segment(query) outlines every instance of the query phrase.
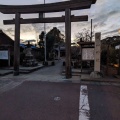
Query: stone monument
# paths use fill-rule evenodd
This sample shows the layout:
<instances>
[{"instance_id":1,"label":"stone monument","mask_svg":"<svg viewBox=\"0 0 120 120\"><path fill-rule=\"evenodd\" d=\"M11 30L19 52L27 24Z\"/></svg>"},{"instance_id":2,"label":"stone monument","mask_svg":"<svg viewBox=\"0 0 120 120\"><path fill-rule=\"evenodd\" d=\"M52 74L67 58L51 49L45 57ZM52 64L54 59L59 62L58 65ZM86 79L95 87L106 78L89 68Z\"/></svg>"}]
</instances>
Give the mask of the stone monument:
<instances>
[{"instance_id":1,"label":"stone monument","mask_svg":"<svg viewBox=\"0 0 120 120\"><path fill-rule=\"evenodd\" d=\"M101 48L101 33L96 33L95 36L95 46L94 59L94 70L90 75L91 78L99 78L103 77L103 76L100 70L100 62Z\"/></svg>"}]
</instances>

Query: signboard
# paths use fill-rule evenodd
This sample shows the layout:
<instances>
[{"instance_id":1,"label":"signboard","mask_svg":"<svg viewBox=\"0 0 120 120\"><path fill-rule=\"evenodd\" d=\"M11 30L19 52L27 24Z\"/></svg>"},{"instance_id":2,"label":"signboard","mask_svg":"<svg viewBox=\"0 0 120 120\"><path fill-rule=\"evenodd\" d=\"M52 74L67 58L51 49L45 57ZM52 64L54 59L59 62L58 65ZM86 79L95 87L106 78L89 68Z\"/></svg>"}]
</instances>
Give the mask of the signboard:
<instances>
[{"instance_id":1,"label":"signboard","mask_svg":"<svg viewBox=\"0 0 120 120\"><path fill-rule=\"evenodd\" d=\"M0 52L0 59L4 60L8 60L8 51L7 50L3 50L1 51Z\"/></svg>"},{"instance_id":2,"label":"signboard","mask_svg":"<svg viewBox=\"0 0 120 120\"><path fill-rule=\"evenodd\" d=\"M94 48L82 48L82 60L94 60Z\"/></svg>"}]
</instances>

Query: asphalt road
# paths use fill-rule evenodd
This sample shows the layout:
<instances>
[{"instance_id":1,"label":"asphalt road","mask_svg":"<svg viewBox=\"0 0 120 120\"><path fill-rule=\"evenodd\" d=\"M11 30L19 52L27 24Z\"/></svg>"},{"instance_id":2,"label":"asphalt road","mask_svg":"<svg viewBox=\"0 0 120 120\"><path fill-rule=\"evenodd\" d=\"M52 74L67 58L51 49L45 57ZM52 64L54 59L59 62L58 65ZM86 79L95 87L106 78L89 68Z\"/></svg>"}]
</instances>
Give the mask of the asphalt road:
<instances>
[{"instance_id":1,"label":"asphalt road","mask_svg":"<svg viewBox=\"0 0 120 120\"><path fill-rule=\"evenodd\" d=\"M88 100L90 108L90 118L88 119L80 119L79 116L79 101L81 100L80 93L80 84L66 83L55 83L35 81L26 81L28 82L24 82L20 85L12 89L1 94L0 95L0 120L120 120L120 87L111 86L91 85L87 85Z\"/></svg>"},{"instance_id":2,"label":"asphalt road","mask_svg":"<svg viewBox=\"0 0 120 120\"><path fill-rule=\"evenodd\" d=\"M56 83L38 82L24 82L24 83L11 90L0 95L0 120L78 120L79 114L79 98L80 86L79 84L63 83Z\"/></svg>"},{"instance_id":3,"label":"asphalt road","mask_svg":"<svg viewBox=\"0 0 120 120\"><path fill-rule=\"evenodd\" d=\"M120 87L110 86L105 86L91 85L93 86L88 85L88 91L90 110L90 120L120 120Z\"/></svg>"}]
</instances>

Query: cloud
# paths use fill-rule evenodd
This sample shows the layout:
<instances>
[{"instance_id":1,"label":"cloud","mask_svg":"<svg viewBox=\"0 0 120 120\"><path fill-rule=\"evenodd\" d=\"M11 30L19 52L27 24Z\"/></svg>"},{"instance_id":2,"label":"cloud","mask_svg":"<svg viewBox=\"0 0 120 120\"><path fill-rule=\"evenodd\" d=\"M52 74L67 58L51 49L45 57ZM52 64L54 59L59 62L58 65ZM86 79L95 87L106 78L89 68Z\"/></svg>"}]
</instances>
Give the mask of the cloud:
<instances>
[{"instance_id":1,"label":"cloud","mask_svg":"<svg viewBox=\"0 0 120 120\"><path fill-rule=\"evenodd\" d=\"M105 34L111 34L115 33L119 31L119 29L114 29L116 30L112 30L102 33Z\"/></svg>"}]
</instances>

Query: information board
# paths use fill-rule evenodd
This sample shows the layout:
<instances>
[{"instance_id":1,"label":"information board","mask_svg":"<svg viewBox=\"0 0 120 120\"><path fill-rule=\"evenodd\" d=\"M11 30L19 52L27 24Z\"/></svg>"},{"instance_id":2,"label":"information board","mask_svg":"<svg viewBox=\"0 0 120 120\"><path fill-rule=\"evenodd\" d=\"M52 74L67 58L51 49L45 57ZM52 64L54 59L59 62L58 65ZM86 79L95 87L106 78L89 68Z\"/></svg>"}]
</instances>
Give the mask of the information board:
<instances>
[{"instance_id":1,"label":"information board","mask_svg":"<svg viewBox=\"0 0 120 120\"><path fill-rule=\"evenodd\" d=\"M82 60L94 60L94 48L82 48Z\"/></svg>"},{"instance_id":2,"label":"information board","mask_svg":"<svg viewBox=\"0 0 120 120\"><path fill-rule=\"evenodd\" d=\"M1 51L0 52L0 59L4 60L8 60L8 51L7 50L3 50Z\"/></svg>"}]
</instances>

